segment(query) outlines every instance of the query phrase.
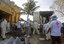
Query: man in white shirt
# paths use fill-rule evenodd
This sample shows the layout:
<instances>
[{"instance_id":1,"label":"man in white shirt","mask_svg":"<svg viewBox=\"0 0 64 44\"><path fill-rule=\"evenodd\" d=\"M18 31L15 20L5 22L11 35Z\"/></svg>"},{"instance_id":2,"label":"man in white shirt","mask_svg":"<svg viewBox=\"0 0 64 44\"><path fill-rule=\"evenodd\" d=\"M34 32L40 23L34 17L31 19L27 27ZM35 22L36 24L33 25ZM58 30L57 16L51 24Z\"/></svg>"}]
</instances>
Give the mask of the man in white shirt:
<instances>
[{"instance_id":1,"label":"man in white shirt","mask_svg":"<svg viewBox=\"0 0 64 44\"><path fill-rule=\"evenodd\" d=\"M35 20L33 27L34 26L33 34L35 34L35 30L36 31L38 35L39 33L38 28L38 24Z\"/></svg>"},{"instance_id":2,"label":"man in white shirt","mask_svg":"<svg viewBox=\"0 0 64 44\"><path fill-rule=\"evenodd\" d=\"M47 33L50 31L51 31L51 37L52 43L50 44L57 44L55 43L60 44L61 44L61 31L62 23L59 21L58 21L56 16L52 16L52 20L54 20L50 23L51 27L50 26L51 30L50 28Z\"/></svg>"},{"instance_id":3,"label":"man in white shirt","mask_svg":"<svg viewBox=\"0 0 64 44\"><path fill-rule=\"evenodd\" d=\"M5 20L4 17L1 23L1 35L4 41L5 37L6 39L6 34L5 36L6 32L7 24L6 18Z\"/></svg>"}]
</instances>

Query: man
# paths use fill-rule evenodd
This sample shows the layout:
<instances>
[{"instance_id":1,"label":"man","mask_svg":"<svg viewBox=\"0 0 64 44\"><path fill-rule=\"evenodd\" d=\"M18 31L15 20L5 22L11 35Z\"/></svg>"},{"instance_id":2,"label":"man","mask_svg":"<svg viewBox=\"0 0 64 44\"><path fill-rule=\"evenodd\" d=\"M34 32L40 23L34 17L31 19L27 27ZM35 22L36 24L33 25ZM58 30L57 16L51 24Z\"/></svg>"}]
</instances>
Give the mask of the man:
<instances>
[{"instance_id":1,"label":"man","mask_svg":"<svg viewBox=\"0 0 64 44\"><path fill-rule=\"evenodd\" d=\"M22 30L21 29L21 21L19 20L16 25L17 25L17 31L16 35L21 35Z\"/></svg>"},{"instance_id":2,"label":"man","mask_svg":"<svg viewBox=\"0 0 64 44\"><path fill-rule=\"evenodd\" d=\"M60 44L61 44L61 31L62 23L59 21L58 21L56 16L52 16L52 20L54 21L51 21L50 25L52 26L50 28L52 29L49 29L47 33L50 31L51 31L51 37L52 43L50 44L57 44L55 43Z\"/></svg>"},{"instance_id":3,"label":"man","mask_svg":"<svg viewBox=\"0 0 64 44\"><path fill-rule=\"evenodd\" d=\"M35 30L36 31L38 35L39 33L38 28L38 24L35 20L33 27L34 26L33 34L35 34Z\"/></svg>"},{"instance_id":4,"label":"man","mask_svg":"<svg viewBox=\"0 0 64 44\"><path fill-rule=\"evenodd\" d=\"M42 31L44 35L45 33L45 32L47 25L45 22L43 25L42 23Z\"/></svg>"},{"instance_id":5,"label":"man","mask_svg":"<svg viewBox=\"0 0 64 44\"><path fill-rule=\"evenodd\" d=\"M1 24L1 35L3 39L3 40L7 37L5 36L6 32L7 23L6 19L3 18Z\"/></svg>"},{"instance_id":6,"label":"man","mask_svg":"<svg viewBox=\"0 0 64 44\"><path fill-rule=\"evenodd\" d=\"M47 32L50 27L50 22L48 22L45 27L46 27L45 32L46 36L46 40L50 40L50 31L48 34Z\"/></svg>"},{"instance_id":7,"label":"man","mask_svg":"<svg viewBox=\"0 0 64 44\"><path fill-rule=\"evenodd\" d=\"M6 33L10 32L10 24L8 20L7 25L7 31L6 29L7 32Z\"/></svg>"},{"instance_id":8,"label":"man","mask_svg":"<svg viewBox=\"0 0 64 44\"><path fill-rule=\"evenodd\" d=\"M26 32L25 36L30 37L29 35L30 33L30 20L29 19L25 22Z\"/></svg>"},{"instance_id":9,"label":"man","mask_svg":"<svg viewBox=\"0 0 64 44\"><path fill-rule=\"evenodd\" d=\"M15 29L15 25L14 22L12 22L10 31L13 33Z\"/></svg>"}]
</instances>

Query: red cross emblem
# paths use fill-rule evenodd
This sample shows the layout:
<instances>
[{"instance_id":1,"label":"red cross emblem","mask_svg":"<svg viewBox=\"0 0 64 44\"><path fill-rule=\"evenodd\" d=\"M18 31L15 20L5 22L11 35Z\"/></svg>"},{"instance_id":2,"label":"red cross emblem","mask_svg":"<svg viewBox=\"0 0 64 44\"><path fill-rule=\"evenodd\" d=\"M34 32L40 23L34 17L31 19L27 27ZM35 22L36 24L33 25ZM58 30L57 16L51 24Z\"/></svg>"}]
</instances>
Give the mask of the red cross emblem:
<instances>
[{"instance_id":1,"label":"red cross emblem","mask_svg":"<svg viewBox=\"0 0 64 44\"><path fill-rule=\"evenodd\" d=\"M58 24L60 23L56 22L56 26L60 25Z\"/></svg>"}]
</instances>

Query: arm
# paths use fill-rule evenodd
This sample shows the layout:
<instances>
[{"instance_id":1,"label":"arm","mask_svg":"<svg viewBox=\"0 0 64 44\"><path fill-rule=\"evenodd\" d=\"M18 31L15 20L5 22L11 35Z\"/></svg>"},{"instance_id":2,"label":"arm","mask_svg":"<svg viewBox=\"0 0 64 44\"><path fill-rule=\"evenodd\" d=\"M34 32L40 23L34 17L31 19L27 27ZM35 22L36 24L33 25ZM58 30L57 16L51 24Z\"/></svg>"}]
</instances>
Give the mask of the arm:
<instances>
[{"instance_id":1,"label":"arm","mask_svg":"<svg viewBox=\"0 0 64 44\"><path fill-rule=\"evenodd\" d=\"M51 28L49 28L47 32L47 35L50 31L51 33Z\"/></svg>"}]
</instances>

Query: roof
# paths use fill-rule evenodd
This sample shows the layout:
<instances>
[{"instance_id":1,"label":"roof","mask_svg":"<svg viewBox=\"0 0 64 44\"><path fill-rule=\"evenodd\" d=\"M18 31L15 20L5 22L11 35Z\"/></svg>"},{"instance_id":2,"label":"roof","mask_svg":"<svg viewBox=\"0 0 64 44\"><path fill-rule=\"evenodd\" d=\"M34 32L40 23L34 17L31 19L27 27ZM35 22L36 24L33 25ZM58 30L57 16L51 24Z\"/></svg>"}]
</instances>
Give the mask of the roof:
<instances>
[{"instance_id":1,"label":"roof","mask_svg":"<svg viewBox=\"0 0 64 44\"><path fill-rule=\"evenodd\" d=\"M43 17L47 17L51 16L54 12L52 11L40 11L40 15Z\"/></svg>"}]
</instances>

